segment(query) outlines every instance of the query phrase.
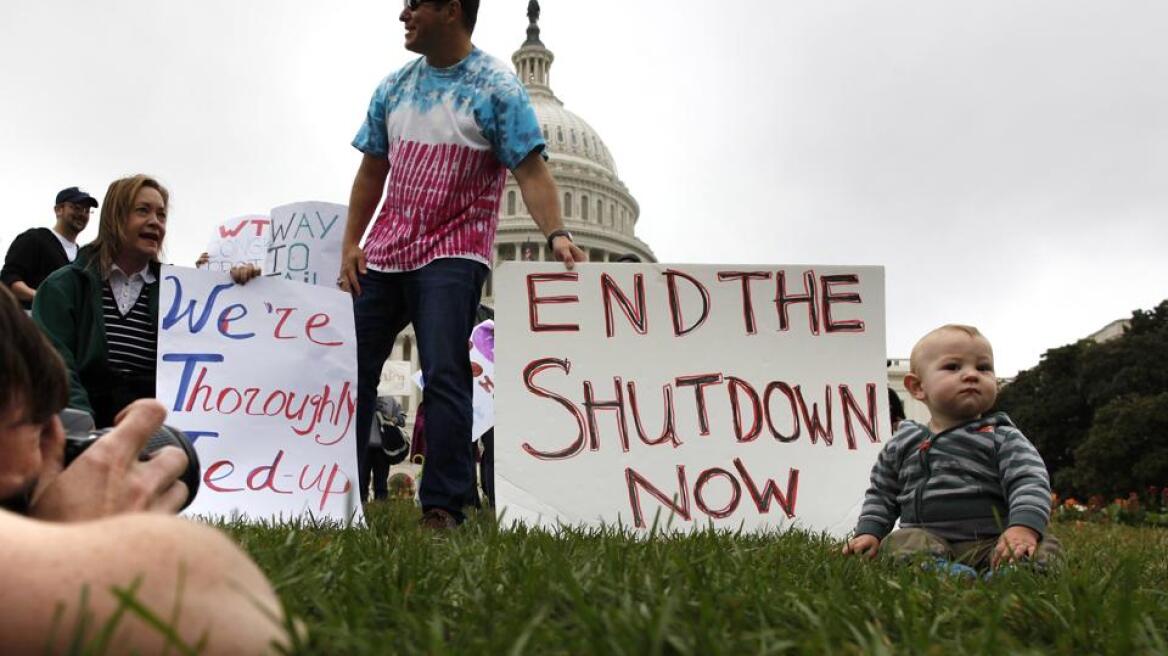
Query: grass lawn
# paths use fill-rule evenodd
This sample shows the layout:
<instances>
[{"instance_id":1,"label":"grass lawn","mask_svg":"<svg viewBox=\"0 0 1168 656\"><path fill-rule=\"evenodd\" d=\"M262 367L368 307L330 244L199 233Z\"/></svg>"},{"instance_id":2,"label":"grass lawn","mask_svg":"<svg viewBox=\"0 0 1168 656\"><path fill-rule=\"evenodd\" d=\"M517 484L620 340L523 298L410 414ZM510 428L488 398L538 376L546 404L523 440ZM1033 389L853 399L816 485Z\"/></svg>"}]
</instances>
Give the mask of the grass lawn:
<instances>
[{"instance_id":1,"label":"grass lawn","mask_svg":"<svg viewBox=\"0 0 1168 656\"><path fill-rule=\"evenodd\" d=\"M280 597L312 633L303 653L552 654L957 653L1048 652L1070 654L1105 653L1168 653L1168 530L1110 525L1055 525L1067 553L1062 570L1046 575L1021 570L986 581L950 579L912 567L840 557L833 541L796 533L761 536L706 533L680 538L634 540L609 532L574 532L558 537L539 532L498 530L490 515L475 516L459 530L438 536L416 528L416 511L409 501L371 506L366 529L226 526L273 579Z\"/></svg>"}]
</instances>

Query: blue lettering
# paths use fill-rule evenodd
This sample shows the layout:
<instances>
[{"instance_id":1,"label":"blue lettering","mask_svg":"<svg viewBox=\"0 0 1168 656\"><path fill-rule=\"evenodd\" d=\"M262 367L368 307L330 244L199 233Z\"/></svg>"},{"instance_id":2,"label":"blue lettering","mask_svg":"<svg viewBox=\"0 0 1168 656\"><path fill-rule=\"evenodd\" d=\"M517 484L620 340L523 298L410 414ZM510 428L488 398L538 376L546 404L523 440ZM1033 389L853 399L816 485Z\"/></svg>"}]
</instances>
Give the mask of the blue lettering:
<instances>
[{"instance_id":1,"label":"blue lettering","mask_svg":"<svg viewBox=\"0 0 1168 656\"><path fill-rule=\"evenodd\" d=\"M199 438L204 436L218 438L220 433L212 431L184 431L185 434L189 439L192 445L196 443Z\"/></svg>"},{"instance_id":2,"label":"blue lettering","mask_svg":"<svg viewBox=\"0 0 1168 656\"><path fill-rule=\"evenodd\" d=\"M243 333L229 333L230 323L246 316L248 312L247 308L241 304L234 304L224 309L219 316L218 325L219 332L224 336L236 340L248 339L255 336L255 332ZM241 313L233 315L232 313L237 311Z\"/></svg>"},{"instance_id":3,"label":"blue lettering","mask_svg":"<svg viewBox=\"0 0 1168 656\"><path fill-rule=\"evenodd\" d=\"M224 362L224 356L220 354L189 354L175 353L173 354L164 354L161 359L165 362L184 362L184 368L181 376L179 389L172 410L177 412L183 410L183 403L188 390L191 377L194 372L196 364L200 362Z\"/></svg>"},{"instance_id":4,"label":"blue lettering","mask_svg":"<svg viewBox=\"0 0 1168 656\"><path fill-rule=\"evenodd\" d=\"M192 334L199 333L209 319L218 295L223 291L232 287L234 283L225 283L214 287L207 299L207 303L198 319L194 319L197 300L191 300L185 310L179 311L182 303L182 288L181 281L175 276L166 276L166 280L173 282L176 290L173 302L162 322L162 329L167 330L187 316L189 329Z\"/></svg>"}]
</instances>

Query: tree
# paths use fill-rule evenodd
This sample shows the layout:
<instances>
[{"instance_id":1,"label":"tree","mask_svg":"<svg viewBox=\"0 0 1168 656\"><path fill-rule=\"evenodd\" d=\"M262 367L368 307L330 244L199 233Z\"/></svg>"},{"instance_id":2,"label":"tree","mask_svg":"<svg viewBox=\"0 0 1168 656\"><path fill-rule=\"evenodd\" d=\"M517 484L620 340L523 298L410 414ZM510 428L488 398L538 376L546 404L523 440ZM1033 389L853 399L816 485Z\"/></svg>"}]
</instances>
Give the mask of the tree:
<instances>
[{"instance_id":1,"label":"tree","mask_svg":"<svg viewBox=\"0 0 1168 656\"><path fill-rule=\"evenodd\" d=\"M1168 477L1168 391L1157 395L1121 397L1101 408L1086 440L1075 450L1074 483L1076 488L1112 495L1124 495L1133 490L1143 490L1150 486L1162 486Z\"/></svg>"},{"instance_id":2,"label":"tree","mask_svg":"<svg viewBox=\"0 0 1168 656\"><path fill-rule=\"evenodd\" d=\"M1074 463L1074 451L1085 439L1090 428L1094 414L1085 397L1082 381L1081 362L1083 353L1096 345L1086 340L1047 351L1039 365L1031 369L1020 372L1012 383L1004 387L999 396L998 407L1008 413L1043 456L1056 491L1067 492L1074 486L1069 476Z\"/></svg>"},{"instance_id":3,"label":"tree","mask_svg":"<svg viewBox=\"0 0 1168 656\"><path fill-rule=\"evenodd\" d=\"M1132 314L1131 324L1123 336L1100 345L1088 340L1048 350L1037 367L1019 373L1014 382L1002 389L998 406L1007 412L1041 452L1051 474L1053 487L1062 494L1114 493L1168 483L1168 377L1168 299L1150 311L1137 310Z\"/></svg>"}]
</instances>

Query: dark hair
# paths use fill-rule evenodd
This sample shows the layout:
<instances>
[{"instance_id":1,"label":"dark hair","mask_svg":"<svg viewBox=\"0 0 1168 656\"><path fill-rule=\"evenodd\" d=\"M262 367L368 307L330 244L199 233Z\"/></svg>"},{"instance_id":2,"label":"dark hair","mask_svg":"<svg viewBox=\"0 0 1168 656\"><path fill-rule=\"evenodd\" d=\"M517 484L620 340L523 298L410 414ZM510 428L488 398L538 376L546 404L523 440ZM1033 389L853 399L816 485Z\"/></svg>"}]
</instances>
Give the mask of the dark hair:
<instances>
[{"instance_id":1,"label":"dark hair","mask_svg":"<svg viewBox=\"0 0 1168 656\"><path fill-rule=\"evenodd\" d=\"M18 421L42 424L66 406L68 399L68 386L64 364L60 356L35 324L25 313L16 299L4 285L0 285L0 413L7 413L13 407L23 407L24 413L18 416Z\"/></svg>"},{"instance_id":2,"label":"dark hair","mask_svg":"<svg viewBox=\"0 0 1168 656\"><path fill-rule=\"evenodd\" d=\"M479 0L459 0L462 12L462 22L468 33L473 34L477 21L477 16L479 8Z\"/></svg>"},{"instance_id":3,"label":"dark hair","mask_svg":"<svg viewBox=\"0 0 1168 656\"><path fill-rule=\"evenodd\" d=\"M889 404L890 418L894 426L899 422L906 418L904 406L898 394L892 389L888 387L889 399Z\"/></svg>"}]
</instances>

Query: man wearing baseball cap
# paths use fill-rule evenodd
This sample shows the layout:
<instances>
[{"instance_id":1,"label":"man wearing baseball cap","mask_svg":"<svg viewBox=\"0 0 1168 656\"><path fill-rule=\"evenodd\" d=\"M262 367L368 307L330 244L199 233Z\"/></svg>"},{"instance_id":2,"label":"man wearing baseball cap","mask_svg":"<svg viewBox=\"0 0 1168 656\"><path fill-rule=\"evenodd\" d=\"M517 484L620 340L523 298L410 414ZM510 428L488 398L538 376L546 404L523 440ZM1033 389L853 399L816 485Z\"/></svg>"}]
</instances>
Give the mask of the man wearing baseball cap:
<instances>
[{"instance_id":1,"label":"man wearing baseball cap","mask_svg":"<svg viewBox=\"0 0 1168 656\"><path fill-rule=\"evenodd\" d=\"M98 206L97 200L77 187L68 187L57 194L54 209L56 216L56 222L53 228L32 228L18 235L9 247L0 276L0 281L7 285L27 310L31 308L36 289L49 274L72 261L78 252L77 237L87 226L92 210Z\"/></svg>"}]
</instances>

